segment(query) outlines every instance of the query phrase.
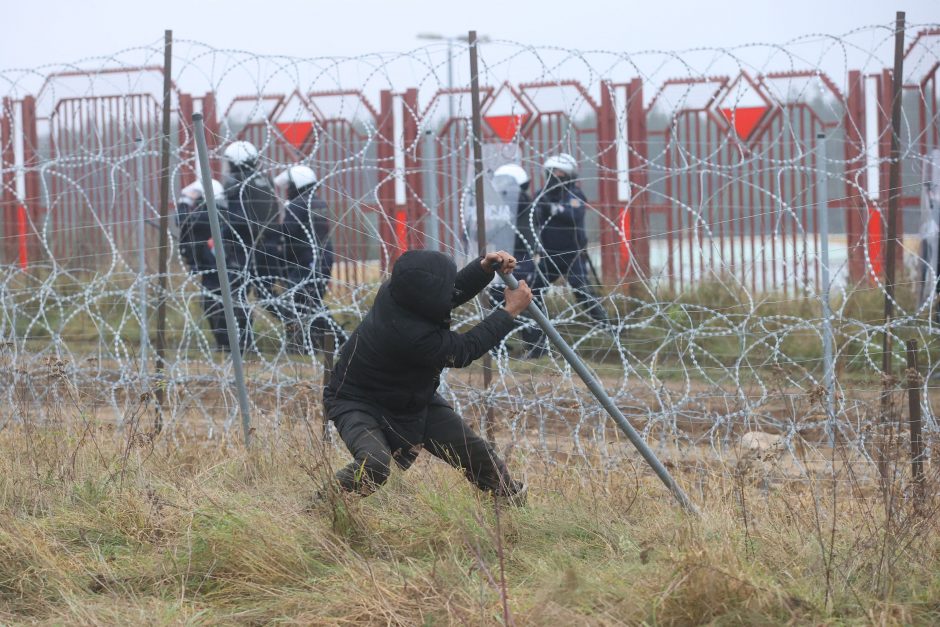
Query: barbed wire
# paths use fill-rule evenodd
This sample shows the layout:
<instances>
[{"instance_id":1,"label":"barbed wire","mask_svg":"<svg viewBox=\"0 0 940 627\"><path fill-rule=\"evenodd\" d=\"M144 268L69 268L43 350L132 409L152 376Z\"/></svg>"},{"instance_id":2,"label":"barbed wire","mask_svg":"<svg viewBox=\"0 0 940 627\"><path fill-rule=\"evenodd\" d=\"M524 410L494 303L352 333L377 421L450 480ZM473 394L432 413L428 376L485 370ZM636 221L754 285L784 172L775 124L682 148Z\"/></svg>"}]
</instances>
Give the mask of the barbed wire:
<instances>
[{"instance_id":1,"label":"barbed wire","mask_svg":"<svg viewBox=\"0 0 940 627\"><path fill-rule=\"evenodd\" d=\"M904 371L903 340L917 337L927 381L920 394L928 449L939 433L931 395L933 377L940 184L940 107L935 90L940 29L926 24L908 29L899 187L888 189L886 73L894 31L879 25L836 36L813 34L784 43L632 53L531 46L506 40L480 45L487 197L497 241L513 243L542 224L498 217L504 200L491 183L497 166L513 162L526 169L535 203L545 198L543 163L552 155L569 152L578 163L587 238L583 260L542 293L549 317L591 365L622 409L667 460L723 466L742 432L756 429L779 434L788 452L803 446L822 459L829 429L868 463L882 420L881 337L888 332L895 348L891 363ZM402 250L423 245L466 261L474 256L470 105L465 46L427 45L402 53L302 58L220 49L185 39L174 43L169 266L159 269L162 41L72 63L0 71L5 93L2 115L3 264L0 268L0 371L4 402L0 423L47 419L66 404L60 380L66 376L92 410L120 425L132 406L159 385L167 391L163 417L169 433L198 430L222 437L236 420L229 361L213 338L214 268L190 264L193 246L205 254L222 245L233 251L227 278L254 333L245 355L250 395L261 429L319 416L319 389L331 348L313 338L315 328L343 338L362 320L381 281ZM183 241L176 203L197 173L190 116L200 110L207 121L213 177L227 173L223 149L234 141L249 140L260 150L259 173L271 179L293 165L311 166L333 249L333 269L327 275L282 254L267 274L251 264L259 245L232 229L226 242ZM559 354L526 357L532 321L524 321L494 350L495 382L483 390L478 367L445 373L440 392L472 421L495 406L500 438L525 452L602 455L613 465L630 453ZM899 246L904 259L894 286L895 318L882 319L887 200L899 196L904 226ZM834 416L824 402L821 259L824 247L831 261L836 379ZM164 301L168 314L166 364L152 362L153 309ZM316 238L313 223L301 221L301 229L277 232L281 246L308 246ZM454 328L465 331L487 314L477 302L455 311ZM282 206L274 223L247 220L252 234L279 225L287 212ZM820 204L834 224L830 235L819 232ZM545 248L537 236L525 250L544 262Z\"/></svg>"}]
</instances>

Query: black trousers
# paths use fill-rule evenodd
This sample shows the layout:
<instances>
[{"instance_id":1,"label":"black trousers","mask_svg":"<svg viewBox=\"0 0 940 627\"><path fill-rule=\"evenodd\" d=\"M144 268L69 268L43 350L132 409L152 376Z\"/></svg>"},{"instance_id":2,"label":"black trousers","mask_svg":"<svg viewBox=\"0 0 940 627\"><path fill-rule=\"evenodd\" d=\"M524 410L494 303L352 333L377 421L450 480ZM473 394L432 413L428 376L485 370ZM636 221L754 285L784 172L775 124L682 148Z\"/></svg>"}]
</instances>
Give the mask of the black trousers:
<instances>
[{"instance_id":1,"label":"black trousers","mask_svg":"<svg viewBox=\"0 0 940 627\"><path fill-rule=\"evenodd\" d=\"M393 461L403 470L411 467L421 447L455 467L463 470L467 479L483 490L504 494L513 494L519 485L511 480L506 466L489 444L469 428L459 415L450 407L443 404L435 404L428 408L423 438L417 445L407 446L394 430L394 424L383 419L380 410L368 411L362 406L337 415L334 421L342 439L355 460L335 474L338 482L345 491L369 494L388 479Z\"/></svg>"},{"instance_id":2,"label":"black trousers","mask_svg":"<svg viewBox=\"0 0 940 627\"><path fill-rule=\"evenodd\" d=\"M232 290L234 315L240 338L240 344L243 351L254 344L248 296L253 293L265 309L283 319L282 309L279 305L274 288L283 273L283 246L281 233L274 228L240 224L236 226L227 225L223 234L228 278Z\"/></svg>"},{"instance_id":3,"label":"black trousers","mask_svg":"<svg viewBox=\"0 0 940 627\"><path fill-rule=\"evenodd\" d=\"M317 256L312 245L295 237L285 236L284 261L284 286L291 296L290 302L281 306L283 313L279 316L291 325L295 325L294 330L300 333L288 340L290 348L322 348L324 335L329 332L333 333L338 345L347 339L342 327L333 318L323 302L329 284L332 264L332 252L320 249ZM325 260L326 255L331 256Z\"/></svg>"},{"instance_id":4,"label":"black trousers","mask_svg":"<svg viewBox=\"0 0 940 627\"><path fill-rule=\"evenodd\" d=\"M201 304L216 344L220 348L225 350L229 349L226 322L222 306L221 287L214 254L207 243L211 238L211 232L207 224L184 221L181 225L179 243L181 256L192 273L200 277L203 289Z\"/></svg>"}]
</instances>

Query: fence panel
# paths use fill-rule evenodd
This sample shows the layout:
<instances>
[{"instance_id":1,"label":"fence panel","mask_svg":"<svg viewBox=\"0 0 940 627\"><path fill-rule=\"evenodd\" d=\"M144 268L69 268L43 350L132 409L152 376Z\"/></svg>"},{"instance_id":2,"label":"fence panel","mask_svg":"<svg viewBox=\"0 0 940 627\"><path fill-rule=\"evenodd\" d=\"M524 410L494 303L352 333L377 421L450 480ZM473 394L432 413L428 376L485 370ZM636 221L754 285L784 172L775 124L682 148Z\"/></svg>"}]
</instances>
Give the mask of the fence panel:
<instances>
[{"instance_id":1,"label":"fence panel","mask_svg":"<svg viewBox=\"0 0 940 627\"><path fill-rule=\"evenodd\" d=\"M662 86L647 110L650 141L650 190L663 206L654 219L651 259L652 274L664 277L673 290L684 290L702 281L731 280L749 291L780 291L798 294L819 282L816 194L812 174L817 166L814 150L816 134L823 133L831 145L841 147L846 137L841 123L845 116L844 98L829 78L817 73L790 73L763 75L754 80L744 72L732 80L727 77L669 81ZM835 188L829 192L830 207L843 207L844 190ZM837 181L843 178L842 162L830 160L827 167ZM845 234L845 220L838 216L831 221L833 233ZM835 266L844 266L844 260L833 259Z\"/></svg>"},{"instance_id":2,"label":"fence panel","mask_svg":"<svg viewBox=\"0 0 940 627\"><path fill-rule=\"evenodd\" d=\"M89 72L71 71L49 75L37 95L34 107L24 108L23 137L26 158L25 195L29 205L29 229L37 242L29 259L76 270L94 271L118 264L137 268L136 253L139 247L139 221L147 220L146 246L150 268L155 266L158 235L155 223L157 212L161 104L158 98L162 68L142 67ZM178 124L177 106L174 102L174 129ZM180 97L174 90L174 101Z\"/></svg>"}]
</instances>

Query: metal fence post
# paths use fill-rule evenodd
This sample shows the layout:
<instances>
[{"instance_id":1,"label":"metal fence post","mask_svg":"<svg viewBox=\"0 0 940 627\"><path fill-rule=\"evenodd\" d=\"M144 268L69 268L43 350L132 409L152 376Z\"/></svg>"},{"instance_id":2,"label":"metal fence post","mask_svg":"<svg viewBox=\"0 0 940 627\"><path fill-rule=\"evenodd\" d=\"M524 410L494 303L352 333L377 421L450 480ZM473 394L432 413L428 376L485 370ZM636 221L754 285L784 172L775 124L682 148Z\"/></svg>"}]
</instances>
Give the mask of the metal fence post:
<instances>
[{"instance_id":1,"label":"metal fence post","mask_svg":"<svg viewBox=\"0 0 940 627\"><path fill-rule=\"evenodd\" d=\"M335 334L335 330L331 330L323 335L323 364L324 368L322 384L321 401L322 399L322 392L325 392L331 378L334 365L334 355L336 347ZM332 443L332 433L330 429L330 421L327 415L326 406L322 407L323 414L322 435L324 442Z\"/></svg>"},{"instance_id":2,"label":"metal fence post","mask_svg":"<svg viewBox=\"0 0 940 627\"><path fill-rule=\"evenodd\" d=\"M232 360L246 448L250 446L250 409L244 375L239 338L239 329L236 323L232 302L231 287L229 283L220 223L212 183L212 177L207 148L203 118L199 112L192 116L200 172L213 240L216 244L214 249L215 253L216 268L219 276L230 352Z\"/></svg>"},{"instance_id":3,"label":"metal fence post","mask_svg":"<svg viewBox=\"0 0 940 627\"><path fill-rule=\"evenodd\" d=\"M897 223L898 201L901 193L900 186L900 146L904 45L905 12L898 11L896 21L894 69L891 78L891 90L890 155L887 200L888 207L885 264L885 298L884 305L885 331L883 341L883 369L886 375L891 373L891 342L889 328L890 321L893 315L897 240Z\"/></svg>"},{"instance_id":4,"label":"metal fence post","mask_svg":"<svg viewBox=\"0 0 940 627\"><path fill-rule=\"evenodd\" d=\"M925 494L925 478L923 468L923 448L921 428L921 407L920 403L921 391L924 381L919 371L917 358L918 344L917 339L910 339L907 343L907 384L909 399L909 419L913 496L917 506L922 508Z\"/></svg>"},{"instance_id":5,"label":"metal fence post","mask_svg":"<svg viewBox=\"0 0 940 627\"><path fill-rule=\"evenodd\" d=\"M160 191L160 216L159 255L158 268L160 295L157 307L156 332L155 341L156 366L161 378L156 389L157 410L153 429L158 433L162 430L163 422L162 414L165 407L166 337L166 303L169 291L168 278L168 212L170 185L170 154L171 150L170 129L170 111L172 91L172 30L165 30L165 37L163 80ZM212 189L210 184L206 189Z\"/></svg>"},{"instance_id":6,"label":"metal fence post","mask_svg":"<svg viewBox=\"0 0 940 627\"><path fill-rule=\"evenodd\" d=\"M618 123L614 92L618 88L611 85L610 81L602 80L597 125L598 196L600 213L601 270L602 279L607 286L615 286L621 279L619 258L621 237L617 229L620 210L617 194L618 189L617 138L616 128Z\"/></svg>"},{"instance_id":7,"label":"metal fence post","mask_svg":"<svg viewBox=\"0 0 940 627\"><path fill-rule=\"evenodd\" d=\"M146 379L149 346L148 303L148 290L146 260L146 201L144 191L143 149L144 145L143 138L138 137L135 141L137 145L136 166L139 200L139 214L137 235L138 239L138 263L140 334L140 377L142 382Z\"/></svg>"},{"instance_id":8,"label":"metal fence post","mask_svg":"<svg viewBox=\"0 0 940 627\"><path fill-rule=\"evenodd\" d=\"M868 203L864 194L867 189L867 175L865 163L866 151L864 135L865 131L865 79L859 70L851 70L848 75L848 86L845 101L845 114L843 120L846 136L844 145L845 163L845 197L849 200L845 211L849 264L849 280L853 282L859 281L866 274L865 259L865 240L864 236L867 226ZM861 192L855 185L862 187Z\"/></svg>"},{"instance_id":9,"label":"metal fence post","mask_svg":"<svg viewBox=\"0 0 940 627\"><path fill-rule=\"evenodd\" d=\"M472 116L475 198L477 221L477 233L478 255L486 255L486 235L482 145L482 128L478 68L478 47L476 31L470 31L468 37L470 56L471 94ZM494 425L494 410L488 396L492 378L492 356L488 351L483 358L483 382L486 404L485 421L482 425L482 430L486 438L491 442L495 442ZM484 308L489 308L490 302L487 290L483 290L479 297Z\"/></svg>"},{"instance_id":10,"label":"metal fence post","mask_svg":"<svg viewBox=\"0 0 940 627\"><path fill-rule=\"evenodd\" d=\"M394 172L395 168L394 157L394 104L394 96L391 90L382 90L380 94L380 113L377 126L377 144L376 151L380 180L376 193L380 211L380 220L379 229L383 251L380 253L382 269L389 272L402 251L398 246L394 224L396 210Z\"/></svg>"},{"instance_id":11,"label":"metal fence post","mask_svg":"<svg viewBox=\"0 0 940 627\"><path fill-rule=\"evenodd\" d=\"M884 329L882 351L882 370L884 374L885 387L882 393L881 440L878 463L880 474L883 480L887 480L886 439L884 435L885 424L888 419L892 366L891 320L893 316L895 289L895 275L898 228L898 203L901 192L900 187L900 144L904 46L905 12L897 11L896 18L894 68L891 78L892 106L890 128L890 148L889 179L886 196L888 205L885 268Z\"/></svg>"},{"instance_id":12,"label":"metal fence post","mask_svg":"<svg viewBox=\"0 0 940 627\"><path fill-rule=\"evenodd\" d=\"M818 226L820 232L822 295L821 293L824 374L824 384L826 392L826 406L827 416L826 427L830 447L835 447L835 384L834 380L832 315L830 301L831 284L829 262L828 176L827 169L827 153L824 133L818 133L816 137L816 181Z\"/></svg>"},{"instance_id":13,"label":"metal fence post","mask_svg":"<svg viewBox=\"0 0 940 627\"><path fill-rule=\"evenodd\" d=\"M36 260L41 254L42 249L40 237L35 226L49 215L48 205L43 209L43 187L40 180L40 163L36 105L35 96L25 96L22 101L21 108L23 164L26 169L24 176L25 193L17 217L17 233L19 260L20 268L27 269L30 260Z\"/></svg>"},{"instance_id":14,"label":"metal fence post","mask_svg":"<svg viewBox=\"0 0 940 627\"><path fill-rule=\"evenodd\" d=\"M425 244L427 249L435 251L441 251L441 241L439 207L437 181L437 175L435 143L435 133L433 129L426 129L424 133L424 139L422 150L426 194L425 203L428 212L425 235Z\"/></svg>"},{"instance_id":15,"label":"metal fence post","mask_svg":"<svg viewBox=\"0 0 940 627\"><path fill-rule=\"evenodd\" d=\"M0 109L0 174L0 227L0 233L2 245L0 249L0 263L7 264L13 264L16 257L16 243L14 226L19 208L19 203L15 193L15 161L13 141L13 100L5 95L2 99L2 109Z\"/></svg>"},{"instance_id":16,"label":"metal fence post","mask_svg":"<svg viewBox=\"0 0 940 627\"><path fill-rule=\"evenodd\" d=\"M404 170L401 174L405 183L405 204L407 224L407 248L424 248L426 245L424 213L421 206L420 195L423 188L423 169L420 165L418 157L420 140L418 118L419 113L418 98L418 90L410 87L402 96L402 120L403 164Z\"/></svg>"},{"instance_id":17,"label":"metal fence post","mask_svg":"<svg viewBox=\"0 0 940 627\"><path fill-rule=\"evenodd\" d=\"M639 77L631 79L626 88L626 98L629 154L628 158L631 193L629 216L630 224L630 256L635 266L634 280L640 282L648 280L650 270L649 208L648 179L649 164L648 159L648 140L647 115L643 102L643 82Z\"/></svg>"}]
</instances>

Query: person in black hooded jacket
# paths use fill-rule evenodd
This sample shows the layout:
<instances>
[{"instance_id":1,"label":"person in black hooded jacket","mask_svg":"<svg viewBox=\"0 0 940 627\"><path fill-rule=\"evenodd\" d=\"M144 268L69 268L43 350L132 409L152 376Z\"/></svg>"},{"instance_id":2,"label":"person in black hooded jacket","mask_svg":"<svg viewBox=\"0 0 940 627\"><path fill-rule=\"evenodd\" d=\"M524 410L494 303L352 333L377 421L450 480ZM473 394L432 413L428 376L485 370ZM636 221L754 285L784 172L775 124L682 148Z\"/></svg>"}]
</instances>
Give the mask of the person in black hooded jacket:
<instances>
[{"instance_id":1,"label":"person in black hooded jacket","mask_svg":"<svg viewBox=\"0 0 940 627\"><path fill-rule=\"evenodd\" d=\"M390 280L381 286L371 309L343 347L323 396L327 414L355 459L335 475L339 484L346 491L369 494L388 479L392 461L405 470L413 463L420 447L464 470L467 478L482 489L511 498L524 494L524 485L511 479L505 464L482 438L472 431L447 402L436 392L443 368L467 366L497 345L514 328L514 319L532 300L531 290L521 281L519 289L506 291L506 303L464 334L450 331L451 311L474 297L493 280L495 267L511 273L517 261L506 252L492 253L474 260L458 273L454 261L444 253L422 250L406 251L395 264Z\"/></svg>"}]
</instances>

